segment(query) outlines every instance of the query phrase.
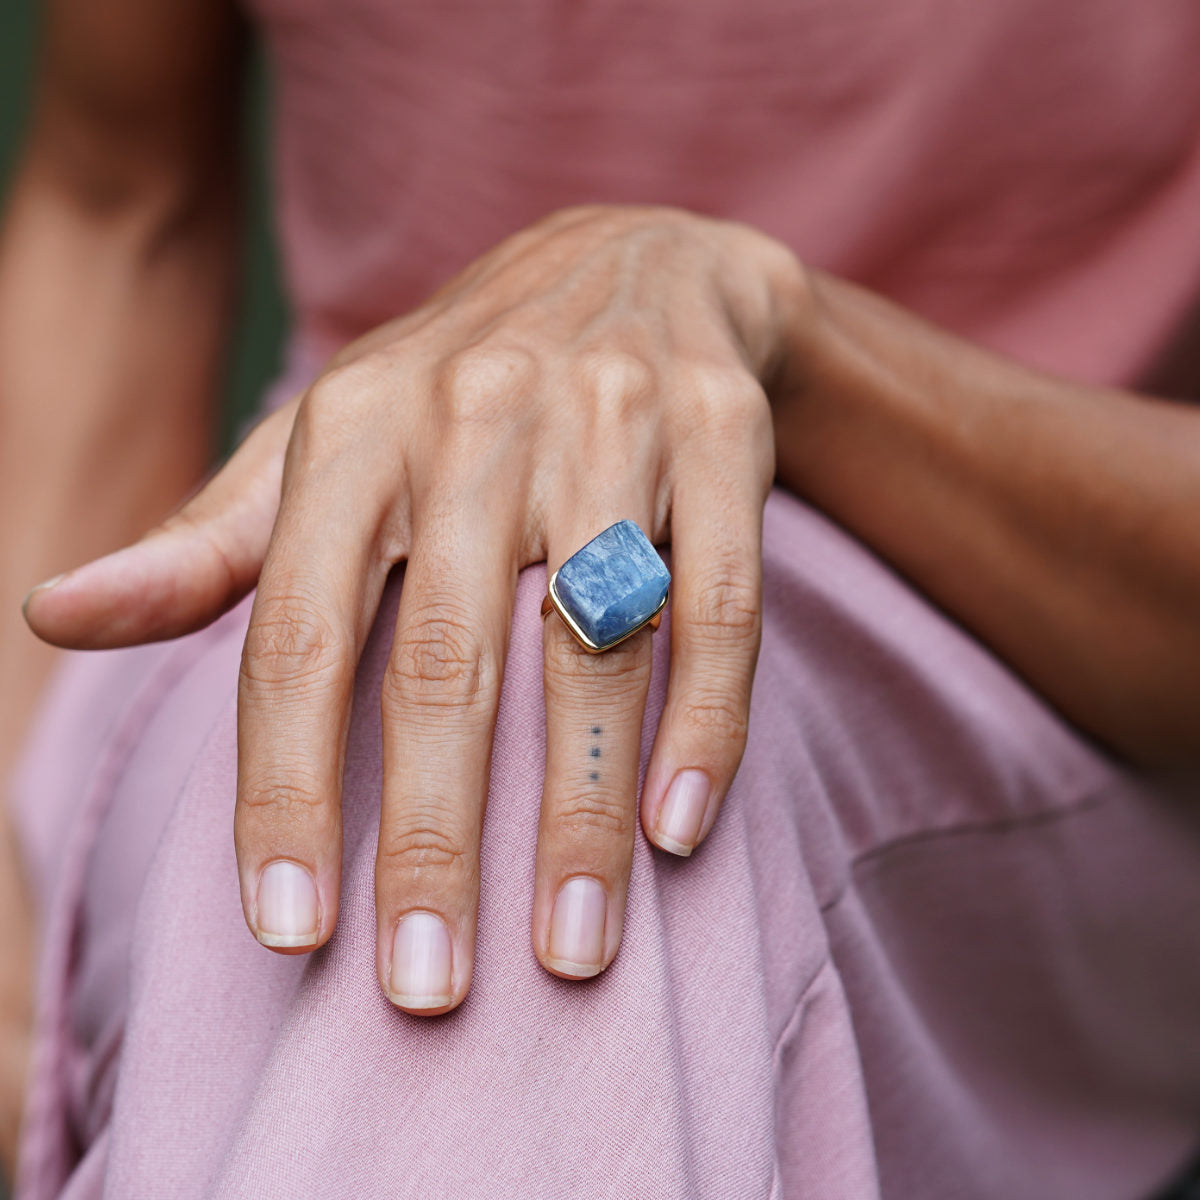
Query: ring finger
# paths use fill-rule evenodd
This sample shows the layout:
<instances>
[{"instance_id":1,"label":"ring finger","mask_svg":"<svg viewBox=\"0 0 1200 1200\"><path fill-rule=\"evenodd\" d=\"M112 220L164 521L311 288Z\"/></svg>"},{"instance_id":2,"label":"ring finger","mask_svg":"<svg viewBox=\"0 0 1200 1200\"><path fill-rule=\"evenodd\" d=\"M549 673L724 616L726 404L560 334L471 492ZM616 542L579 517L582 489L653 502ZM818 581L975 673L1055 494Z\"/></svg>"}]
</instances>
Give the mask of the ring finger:
<instances>
[{"instance_id":1,"label":"ring finger","mask_svg":"<svg viewBox=\"0 0 1200 1200\"><path fill-rule=\"evenodd\" d=\"M551 973L574 979L593 977L610 964L620 943L637 820L637 784L642 725L651 671L651 632L645 629L603 653L587 653L557 613L550 612L544 622L544 682L547 728L546 772L540 819L532 936L537 957ZM614 505L603 510L606 516L588 525L575 522L551 534L548 560L552 569L627 512ZM645 531L648 507L634 514Z\"/></svg>"}]
</instances>

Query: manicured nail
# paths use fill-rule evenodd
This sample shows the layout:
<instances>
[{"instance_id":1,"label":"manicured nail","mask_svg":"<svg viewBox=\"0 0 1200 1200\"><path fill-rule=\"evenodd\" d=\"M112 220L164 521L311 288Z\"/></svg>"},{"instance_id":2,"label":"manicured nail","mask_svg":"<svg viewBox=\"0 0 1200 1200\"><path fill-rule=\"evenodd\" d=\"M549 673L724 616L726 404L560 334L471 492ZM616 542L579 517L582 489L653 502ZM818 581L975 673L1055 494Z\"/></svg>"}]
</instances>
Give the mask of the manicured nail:
<instances>
[{"instance_id":1,"label":"manicured nail","mask_svg":"<svg viewBox=\"0 0 1200 1200\"><path fill-rule=\"evenodd\" d=\"M263 945L274 947L298 947L315 945L318 939L319 907L316 886L310 873L297 863L286 860L277 860L268 864L263 870L259 880L256 917L256 936Z\"/></svg>"},{"instance_id":2,"label":"manicured nail","mask_svg":"<svg viewBox=\"0 0 1200 1200\"><path fill-rule=\"evenodd\" d=\"M434 914L415 910L402 918L395 930L389 984L389 999L393 1004L406 1009L424 1009L445 1007L452 1001L452 952L450 935L444 922Z\"/></svg>"},{"instance_id":3,"label":"manicured nail","mask_svg":"<svg viewBox=\"0 0 1200 1200\"><path fill-rule=\"evenodd\" d=\"M550 935L548 964L558 971L579 978L594 976L602 970L604 963L604 934L608 895L598 880L585 876L577 876L567 880L559 890L554 906Z\"/></svg>"},{"instance_id":4,"label":"manicured nail","mask_svg":"<svg viewBox=\"0 0 1200 1200\"><path fill-rule=\"evenodd\" d=\"M655 828L654 842L660 847L680 856L687 856L692 853L698 841L711 789L708 777L704 772L696 769L686 769L678 772L671 784L662 803Z\"/></svg>"}]
</instances>

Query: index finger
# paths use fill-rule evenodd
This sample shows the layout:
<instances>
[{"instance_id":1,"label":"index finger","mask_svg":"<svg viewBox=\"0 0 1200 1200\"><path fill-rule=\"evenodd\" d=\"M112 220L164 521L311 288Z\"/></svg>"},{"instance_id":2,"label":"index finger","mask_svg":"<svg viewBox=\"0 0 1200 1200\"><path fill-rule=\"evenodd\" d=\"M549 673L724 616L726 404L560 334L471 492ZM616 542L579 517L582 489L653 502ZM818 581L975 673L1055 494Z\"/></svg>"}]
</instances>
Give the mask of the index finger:
<instances>
[{"instance_id":1,"label":"index finger","mask_svg":"<svg viewBox=\"0 0 1200 1200\"><path fill-rule=\"evenodd\" d=\"M326 942L337 919L341 854L341 780L356 664L385 581L387 564L375 555L373 532L378 524L368 506L348 489L322 489L319 509L311 502L310 487L302 482L285 497L261 576L243 654L238 697L238 775L235 834L244 912L250 929L264 946L281 951L308 951Z\"/></svg>"}]
</instances>

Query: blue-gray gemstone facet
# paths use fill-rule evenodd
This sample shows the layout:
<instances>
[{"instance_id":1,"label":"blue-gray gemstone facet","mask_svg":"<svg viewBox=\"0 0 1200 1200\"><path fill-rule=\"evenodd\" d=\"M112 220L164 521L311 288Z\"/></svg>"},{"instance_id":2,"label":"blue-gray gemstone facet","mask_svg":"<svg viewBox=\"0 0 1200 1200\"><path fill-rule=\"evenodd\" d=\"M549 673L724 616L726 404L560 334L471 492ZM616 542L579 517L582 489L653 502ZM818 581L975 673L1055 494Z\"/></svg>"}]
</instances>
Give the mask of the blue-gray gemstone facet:
<instances>
[{"instance_id":1,"label":"blue-gray gemstone facet","mask_svg":"<svg viewBox=\"0 0 1200 1200\"><path fill-rule=\"evenodd\" d=\"M669 572L651 543L633 521L623 519L605 530L567 560L557 573L554 589L558 601L593 646L601 648L614 644L646 623L664 605L670 580Z\"/></svg>"}]
</instances>

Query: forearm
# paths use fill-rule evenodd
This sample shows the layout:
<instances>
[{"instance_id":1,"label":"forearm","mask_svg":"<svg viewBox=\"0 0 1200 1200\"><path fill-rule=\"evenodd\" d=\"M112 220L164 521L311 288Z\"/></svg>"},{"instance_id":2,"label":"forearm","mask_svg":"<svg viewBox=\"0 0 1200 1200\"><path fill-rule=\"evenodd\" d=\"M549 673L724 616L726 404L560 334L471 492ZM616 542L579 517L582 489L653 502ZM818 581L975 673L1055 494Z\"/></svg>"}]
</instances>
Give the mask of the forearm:
<instances>
[{"instance_id":1,"label":"forearm","mask_svg":"<svg viewBox=\"0 0 1200 1200\"><path fill-rule=\"evenodd\" d=\"M74 543L118 540L193 484L209 459L212 419L231 298L234 227L232 200L229 195L175 196L165 187L128 197L111 210L96 209L48 180L35 160L17 181L0 244L0 482L6 500L22 500L23 519L5 533L6 541L33 540L50 530ZM53 550L64 567L73 560L75 545Z\"/></svg>"},{"instance_id":2,"label":"forearm","mask_svg":"<svg viewBox=\"0 0 1200 1200\"><path fill-rule=\"evenodd\" d=\"M1134 760L1152 763L1191 761L1200 756L1200 520L1200 409L1056 381L979 350L846 283L815 274L811 281L813 328L804 334L801 374L783 384L775 407L779 479L853 532L998 653L1081 728Z\"/></svg>"},{"instance_id":3,"label":"forearm","mask_svg":"<svg viewBox=\"0 0 1200 1200\"><path fill-rule=\"evenodd\" d=\"M84 0L50 0L45 10L33 123L0 234L0 530L12 574L33 573L6 585L0 600L7 612L12 590L127 538L192 486L208 461L211 416L230 304L237 192L237 140L243 31L233 5L200 1L164 8L147 0L119 0L100 9Z\"/></svg>"},{"instance_id":4,"label":"forearm","mask_svg":"<svg viewBox=\"0 0 1200 1200\"><path fill-rule=\"evenodd\" d=\"M0 593L0 648L23 707L48 660L19 621L19 602L33 583L137 536L193 488L210 460L213 410L230 307L234 234L233 208L229 194L191 195L148 184L110 205L96 205L48 176L48 168L34 157L17 179L0 242ZM1 737L11 741L17 721L8 719Z\"/></svg>"}]
</instances>

